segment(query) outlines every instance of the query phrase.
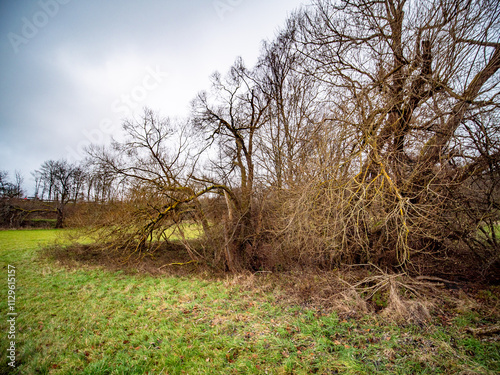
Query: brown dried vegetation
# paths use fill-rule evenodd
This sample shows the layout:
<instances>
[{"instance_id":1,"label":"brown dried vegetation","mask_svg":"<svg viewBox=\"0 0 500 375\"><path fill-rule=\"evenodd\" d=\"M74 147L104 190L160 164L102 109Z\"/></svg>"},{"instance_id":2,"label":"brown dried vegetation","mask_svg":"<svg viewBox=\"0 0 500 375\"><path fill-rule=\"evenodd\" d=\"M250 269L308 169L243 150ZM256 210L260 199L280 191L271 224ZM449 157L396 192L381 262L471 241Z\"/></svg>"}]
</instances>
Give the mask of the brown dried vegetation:
<instances>
[{"instance_id":1,"label":"brown dried vegetation","mask_svg":"<svg viewBox=\"0 0 500 375\"><path fill-rule=\"evenodd\" d=\"M385 311L397 320L411 314L416 322L426 321L430 307L415 300L431 294L428 283L408 279L422 273L457 280L476 278L498 282L500 259L499 229L500 215L500 133L498 103L500 68L500 10L496 1L421 0L347 1L317 1L309 8L294 13L274 41L266 43L258 64L249 70L239 58L226 76L214 73L210 90L195 96L190 120L178 125L146 109L142 118L128 120L124 126L125 136L108 148L90 148L89 168L114 181L115 198L85 207L78 225L88 227L106 252L143 260L161 253L174 226L190 262L200 262L217 270L234 272L320 270L334 270L346 265L373 264L389 272L344 286L339 293L346 298L372 299L382 293L386 298ZM183 231L185 221L203 230L196 242ZM457 264L457 268L443 269L442 264Z\"/></svg>"}]
</instances>

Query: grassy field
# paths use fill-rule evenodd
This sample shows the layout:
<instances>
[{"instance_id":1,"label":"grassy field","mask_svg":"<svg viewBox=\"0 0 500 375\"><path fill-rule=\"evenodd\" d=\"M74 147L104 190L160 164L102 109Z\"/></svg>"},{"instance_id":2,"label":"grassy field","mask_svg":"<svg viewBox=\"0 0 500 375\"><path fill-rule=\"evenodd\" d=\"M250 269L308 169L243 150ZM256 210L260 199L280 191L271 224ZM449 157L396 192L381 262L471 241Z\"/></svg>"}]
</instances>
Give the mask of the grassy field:
<instances>
[{"instance_id":1,"label":"grassy field","mask_svg":"<svg viewBox=\"0 0 500 375\"><path fill-rule=\"evenodd\" d=\"M492 340L476 338L466 331L466 327L482 325L483 317L471 309L456 315L450 325L400 326L385 324L373 316L355 320L340 318L334 313L328 313L298 305L285 305L276 295L245 288L234 282L196 277L155 277L138 273L133 274L82 265L71 269L40 255L41 247L55 240L64 231L50 230L0 231L0 262L4 275L0 288L0 310L3 314L0 325L2 331L0 373L19 374L322 374L495 374L500 372L500 344ZM16 299L15 310L18 314L15 327L16 369L8 366L7 278L8 264L16 268ZM488 292L487 298L497 298Z\"/></svg>"}]
</instances>

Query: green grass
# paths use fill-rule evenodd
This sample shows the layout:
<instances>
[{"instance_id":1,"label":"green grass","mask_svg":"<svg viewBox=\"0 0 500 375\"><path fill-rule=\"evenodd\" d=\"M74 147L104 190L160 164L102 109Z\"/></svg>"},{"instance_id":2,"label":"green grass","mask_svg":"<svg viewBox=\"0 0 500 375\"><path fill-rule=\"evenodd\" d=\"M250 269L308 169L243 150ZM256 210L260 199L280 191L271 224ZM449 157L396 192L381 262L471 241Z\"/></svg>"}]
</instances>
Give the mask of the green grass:
<instances>
[{"instance_id":1,"label":"green grass","mask_svg":"<svg viewBox=\"0 0 500 375\"><path fill-rule=\"evenodd\" d=\"M493 229L496 239L500 237L500 224L496 224ZM493 234L489 227L485 230L487 230L489 236L491 237Z\"/></svg>"},{"instance_id":2,"label":"green grass","mask_svg":"<svg viewBox=\"0 0 500 375\"><path fill-rule=\"evenodd\" d=\"M77 269L68 269L39 255L39 248L58 238L65 231L47 230L0 231L0 262L4 275L0 288L0 305L3 316L0 326L4 339L8 330L6 318L7 304L7 268L9 264L16 267L16 310L19 314L16 323L17 367L12 371L7 365L7 339L1 340L0 373L25 374L323 374L492 374L500 372L500 347L498 343L481 341L466 333L465 328L479 322L480 318L472 314L459 316L451 327L435 325L427 327L384 325L372 318L343 320L335 314L327 314L300 306L287 306L280 302L278 296L248 290L223 280L204 280L200 278L174 277L157 278L140 274L132 275L83 266Z\"/></svg>"},{"instance_id":3,"label":"green grass","mask_svg":"<svg viewBox=\"0 0 500 375\"><path fill-rule=\"evenodd\" d=\"M200 224L196 223L181 223L180 226L185 238L189 240L191 239L195 239L199 238L202 233L203 229ZM165 233L167 237L171 240L181 240L182 237L178 229L174 226L169 229Z\"/></svg>"}]
</instances>

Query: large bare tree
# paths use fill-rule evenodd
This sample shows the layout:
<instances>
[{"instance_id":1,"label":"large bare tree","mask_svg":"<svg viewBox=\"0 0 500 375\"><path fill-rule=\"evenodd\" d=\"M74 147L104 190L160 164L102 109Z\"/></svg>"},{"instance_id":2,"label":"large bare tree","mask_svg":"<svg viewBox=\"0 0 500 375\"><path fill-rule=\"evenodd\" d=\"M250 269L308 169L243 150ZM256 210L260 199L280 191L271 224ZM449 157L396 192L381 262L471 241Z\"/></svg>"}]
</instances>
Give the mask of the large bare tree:
<instances>
[{"instance_id":1,"label":"large bare tree","mask_svg":"<svg viewBox=\"0 0 500 375\"><path fill-rule=\"evenodd\" d=\"M491 186L498 171L493 165L499 158L498 138L500 43L500 7L497 1L421 0L350 0L346 1L317 1L314 7L295 16L300 31L292 36L300 52L308 61L300 67L304 74L316 78L328 92L328 113L322 121L332 129L332 142L337 142L337 135L342 133L341 142L349 138L348 154L332 163L330 191L339 201L336 207L345 223L338 233L346 247L358 247L363 260L373 261L392 252L401 264L409 261L412 251L442 246L446 240L458 234L451 224L457 220L466 220L463 214L464 207L457 208L456 192L468 187L470 196L472 180L486 176ZM473 235L473 231L486 224L485 217L498 220L497 208L487 216L484 208L466 223L472 230L460 234L461 238ZM349 176L337 174L344 165L349 165Z\"/></svg>"},{"instance_id":2,"label":"large bare tree","mask_svg":"<svg viewBox=\"0 0 500 375\"><path fill-rule=\"evenodd\" d=\"M218 72L212 76L212 89L210 93L201 92L193 102L192 120L194 128L206 135L207 141L217 145L217 157L212 159L211 164L216 174L205 174L199 181L217 181L223 188L227 204L227 214L225 230L226 246L226 265L229 270L236 271L244 267L252 267L252 253L255 249L256 224L253 205L255 199L256 179L256 169L255 150L260 132L267 119L267 110L269 103L253 73L246 69L241 59L238 59L224 79Z\"/></svg>"}]
</instances>

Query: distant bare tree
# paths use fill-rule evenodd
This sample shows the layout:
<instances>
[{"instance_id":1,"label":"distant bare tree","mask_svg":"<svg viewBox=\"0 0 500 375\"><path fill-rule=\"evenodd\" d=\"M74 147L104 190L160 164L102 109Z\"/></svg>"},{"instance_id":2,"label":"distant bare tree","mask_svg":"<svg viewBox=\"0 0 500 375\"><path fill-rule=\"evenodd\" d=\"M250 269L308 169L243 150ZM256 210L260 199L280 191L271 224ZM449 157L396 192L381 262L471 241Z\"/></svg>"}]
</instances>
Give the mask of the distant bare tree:
<instances>
[{"instance_id":1,"label":"distant bare tree","mask_svg":"<svg viewBox=\"0 0 500 375\"><path fill-rule=\"evenodd\" d=\"M7 198L21 198L24 193L22 186L23 182L23 179L19 171L15 171L15 182L10 182L8 178L8 172L4 171L0 171L0 197Z\"/></svg>"},{"instance_id":2,"label":"distant bare tree","mask_svg":"<svg viewBox=\"0 0 500 375\"><path fill-rule=\"evenodd\" d=\"M42 186L41 176L38 170L33 172L31 172L31 174L35 182L34 198L37 199L43 198L40 195L40 190Z\"/></svg>"},{"instance_id":3,"label":"distant bare tree","mask_svg":"<svg viewBox=\"0 0 500 375\"><path fill-rule=\"evenodd\" d=\"M117 180L112 170L108 170L102 165L94 165L91 161L85 165L88 170L86 174L87 200L94 202L112 202L117 196Z\"/></svg>"},{"instance_id":4,"label":"distant bare tree","mask_svg":"<svg viewBox=\"0 0 500 375\"><path fill-rule=\"evenodd\" d=\"M66 205L71 201L76 202L83 186L84 178L84 172L78 165L72 164L63 159L57 161L49 160L44 162L39 170L35 172L40 178L43 185L43 191L48 191L48 199L57 201L57 215L56 228L62 228L64 224L66 209Z\"/></svg>"}]
</instances>

